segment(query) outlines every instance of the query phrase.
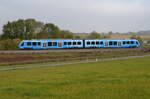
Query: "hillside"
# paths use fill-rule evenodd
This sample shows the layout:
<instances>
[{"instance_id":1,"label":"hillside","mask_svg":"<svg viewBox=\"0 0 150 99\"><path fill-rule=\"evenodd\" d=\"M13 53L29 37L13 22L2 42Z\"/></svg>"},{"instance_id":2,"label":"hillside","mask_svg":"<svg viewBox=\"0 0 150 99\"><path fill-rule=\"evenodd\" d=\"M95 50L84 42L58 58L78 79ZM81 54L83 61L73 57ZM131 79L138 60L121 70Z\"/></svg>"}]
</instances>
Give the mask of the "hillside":
<instances>
[{"instance_id":1,"label":"hillside","mask_svg":"<svg viewBox=\"0 0 150 99\"><path fill-rule=\"evenodd\" d=\"M150 35L150 30L146 30L148 31L141 31L137 32L137 34Z\"/></svg>"}]
</instances>

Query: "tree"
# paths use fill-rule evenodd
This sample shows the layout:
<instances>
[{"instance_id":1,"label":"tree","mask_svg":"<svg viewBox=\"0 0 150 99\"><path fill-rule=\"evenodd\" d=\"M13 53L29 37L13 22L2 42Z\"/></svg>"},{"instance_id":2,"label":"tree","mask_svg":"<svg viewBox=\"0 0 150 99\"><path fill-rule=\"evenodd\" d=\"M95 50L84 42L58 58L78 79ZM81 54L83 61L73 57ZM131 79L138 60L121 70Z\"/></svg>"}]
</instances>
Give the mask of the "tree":
<instances>
[{"instance_id":1,"label":"tree","mask_svg":"<svg viewBox=\"0 0 150 99\"><path fill-rule=\"evenodd\" d=\"M3 30L4 34L1 35L2 40L4 38L8 39L8 38L12 39L13 37L13 33L12 35L13 31L12 28L12 24L8 21L7 25L5 25L3 26Z\"/></svg>"},{"instance_id":2,"label":"tree","mask_svg":"<svg viewBox=\"0 0 150 99\"><path fill-rule=\"evenodd\" d=\"M48 24L45 24L42 32L45 33L47 33L49 39L50 38L59 38L60 29L55 25L51 23L46 23Z\"/></svg>"},{"instance_id":3,"label":"tree","mask_svg":"<svg viewBox=\"0 0 150 99\"><path fill-rule=\"evenodd\" d=\"M113 34L113 33L114 32L110 31L107 36L107 38L111 38Z\"/></svg>"},{"instance_id":4,"label":"tree","mask_svg":"<svg viewBox=\"0 0 150 99\"><path fill-rule=\"evenodd\" d=\"M134 39L135 39L139 41L141 45L143 45L143 41L141 37L136 35L133 35L129 38Z\"/></svg>"},{"instance_id":5,"label":"tree","mask_svg":"<svg viewBox=\"0 0 150 99\"><path fill-rule=\"evenodd\" d=\"M61 32L60 30L59 38L69 39L73 39L73 33L67 30L62 30Z\"/></svg>"},{"instance_id":6,"label":"tree","mask_svg":"<svg viewBox=\"0 0 150 99\"><path fill-rule=\"evenodd\" d=\"M3 33L1 37L1 39L48 39L52 38L50 39L65 38L72 38L74 37L72 32L71 32L67 30L60 30L58 26L57 26L52 23L47 23L45 24L41 22L37 21L34 19L30 19L22 20L24 19L20 19L16 21L9 22L3 26Z\"/></svg>"},{"instance_id":7,"label":"tree","mask_svg":"<svg viewBox=\"0 0 150 99\"><path fill-rule=\"evenodd\" d=\"M38 33L37 32L36 38L39 39L48 39L49 37L48 33L42 32Z\"/></svg>"},{"instance_id":8,"label":"tree","mask_svg":"<svg viewBox=\"0 0 150 99\"><path fill-rule=\"evenodd\" d=\"M72 38L77 39L81 39L81 37L77 35L76 35Z\"/></svg>"},{"instance_id":9,"label":"tree","mask_svg":"<svg viewBox=\"0 0 150 99\"><path fill-rule=\"evenodd\" d=\"M90 33L87 38L90 39L98 39L102 36L100 34L94 31Z\"/></svg>"},{"instance_id":10,"label":"tree","mask_svg":"<svg viewBox=\"0 0 150 99\"><path fill-rule=\"evenodd\" d=\"M11 22L9 22L3 26L3 33L1 38L4 39L13 39L17 38L24 39L30 39L34 38L35 34L41 31L42 31L43 27L44 24L41 22L39 22L34 19L30 19L22 20L24 19L19 19L19 20Z\"/></svg>"}]
</instances>

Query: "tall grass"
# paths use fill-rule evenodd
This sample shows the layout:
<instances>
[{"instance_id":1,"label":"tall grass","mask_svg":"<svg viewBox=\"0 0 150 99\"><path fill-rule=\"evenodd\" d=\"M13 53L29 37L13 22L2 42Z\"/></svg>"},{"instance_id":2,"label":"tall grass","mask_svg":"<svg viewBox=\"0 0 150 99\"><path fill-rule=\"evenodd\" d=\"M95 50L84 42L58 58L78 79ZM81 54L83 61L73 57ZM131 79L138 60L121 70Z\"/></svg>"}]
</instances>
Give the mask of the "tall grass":
<instances>
[{"instance_id":1,"label":"tall grass","mask_svg":"<svg viewBox=\"0 0 150 99\"><path fill-rule=\"evenodd\" d=\"M8 39L6 40L1 40L0 43L0 50L13 50L17 49L18 45L20 40L18 39Z\"/></svg>"}]
</instances>

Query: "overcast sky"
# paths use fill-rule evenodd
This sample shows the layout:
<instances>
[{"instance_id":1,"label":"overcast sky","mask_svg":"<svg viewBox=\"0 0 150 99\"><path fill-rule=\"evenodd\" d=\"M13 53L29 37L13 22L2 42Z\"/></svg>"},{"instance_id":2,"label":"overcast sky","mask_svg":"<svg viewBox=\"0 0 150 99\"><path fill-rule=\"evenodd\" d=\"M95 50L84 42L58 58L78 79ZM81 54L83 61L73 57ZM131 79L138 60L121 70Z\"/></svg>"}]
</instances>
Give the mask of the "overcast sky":
<instances>
[{"instance_id":1,"label":"overcast sky","mask_svg":"<svg viewBox=\"0 0 150 99\"><path fill-rule=\"evenodd\" d=\"M9 21L28 18L35 18L35 19L40 21L53 23L57 25L62 29L66 29L71 31L74 32L90 32L94 30L98 32L106 32L110 31L117 32L124 32L133 31L146 30L150 30L150 0L0 0L0 29L2 29L3 24L5 24Z\"/></svg>"}]
</instances>

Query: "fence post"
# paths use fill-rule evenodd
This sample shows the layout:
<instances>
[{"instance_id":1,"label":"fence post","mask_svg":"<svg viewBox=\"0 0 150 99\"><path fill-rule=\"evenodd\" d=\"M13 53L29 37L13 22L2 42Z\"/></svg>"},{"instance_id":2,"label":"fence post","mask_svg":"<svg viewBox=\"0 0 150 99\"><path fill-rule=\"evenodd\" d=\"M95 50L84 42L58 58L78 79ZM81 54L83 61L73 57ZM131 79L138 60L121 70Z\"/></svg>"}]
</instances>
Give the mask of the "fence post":
<instances>
[{"instance_id":1,"label":"fence post","mask_svg":"<svg viewBox=\"0 0 150 99\"><path fill-rule=\"evenodd\" d=\"M97 57L96 59L96 63L98 61Z\"/></svg>"},{"instance_id":2,"label":"fence post","mask_svg":"<svg viewBox=\"0 0 150 99\"><path fill-rule=\"evenodd\" d=\"M88 56L86 60L88 63Z\"/></svg>"}]
</instances>

